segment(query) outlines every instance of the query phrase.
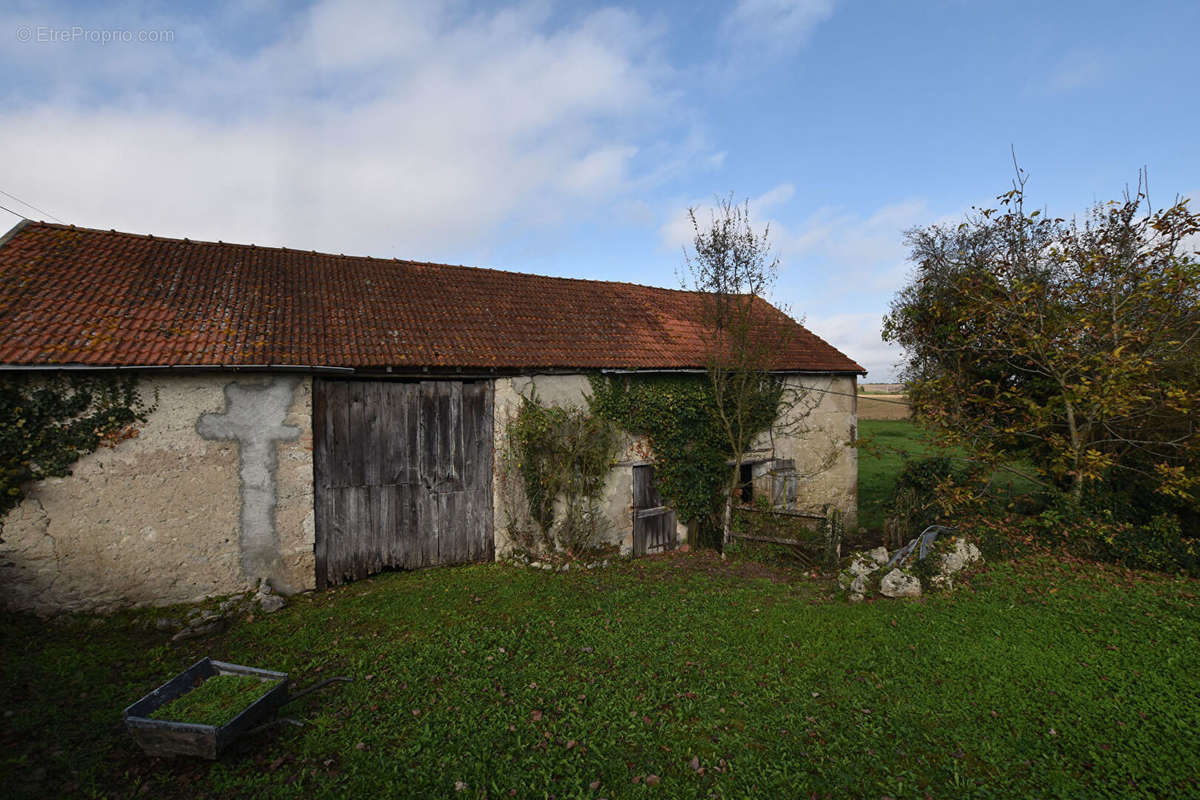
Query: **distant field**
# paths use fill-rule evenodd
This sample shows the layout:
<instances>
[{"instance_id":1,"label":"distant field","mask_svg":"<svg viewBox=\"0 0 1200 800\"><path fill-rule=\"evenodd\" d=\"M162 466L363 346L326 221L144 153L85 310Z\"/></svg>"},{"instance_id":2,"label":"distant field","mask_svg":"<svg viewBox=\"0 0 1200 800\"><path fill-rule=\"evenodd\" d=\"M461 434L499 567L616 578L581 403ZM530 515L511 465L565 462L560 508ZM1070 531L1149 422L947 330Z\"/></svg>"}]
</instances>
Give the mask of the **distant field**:
<instances>
[{"instance_id":1,"label":"distant field","mask_svg":"<svg viewBox=\"0 0 1200 800\"><path fill-rule=\"evenodd\" d=\"M908 419L910 410L904 394L870 394L858 396L858 416L860 420L901 420Z\"/></svg>"}]
</instances>

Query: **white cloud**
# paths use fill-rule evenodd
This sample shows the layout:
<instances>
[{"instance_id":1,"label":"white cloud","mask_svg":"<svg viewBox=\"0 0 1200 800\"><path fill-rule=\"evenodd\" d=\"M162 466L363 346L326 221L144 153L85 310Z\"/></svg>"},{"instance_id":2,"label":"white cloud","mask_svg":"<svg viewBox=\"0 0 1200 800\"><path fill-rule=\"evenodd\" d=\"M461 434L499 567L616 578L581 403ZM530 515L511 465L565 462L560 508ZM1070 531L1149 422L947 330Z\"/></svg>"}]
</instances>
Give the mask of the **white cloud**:
<instances>
[{"instance_id":1,"label":"white cloud","mask_svg":"<svg viewBox=\"0 0 1200 800\"><path fill-rule=\"evenodd\" d=\"M1064 55L1045 78L1044 88L1052 94L1059 94L1096 85L1104 78L1107 70L1105 58L1099 52L1088 50L1074 50Z\"/></svg>"},{"instance_id":2,"label":"white cloud","mask_svg":"<svg viewBox=\"0 0 1200 800\"><path fill-rule=\"evenodd\" d=\"M707 201L693 201L683 208L676 207L660 227L659 234L661 244L667 249L678 250L692 244L694 237L694 230L687 208L694 209L698 221L703 225L712 218L715 209L712 198ZM770 224L772 232L771 240L776 241L775 231L778 223L766 215L767 211L785 204L795 195L795 189L791 183L780 184L757 196L746 200L736 196L732 197L735 203L748 202L752 223L757 230L761 230L764 225Z\"/></svg>"},{"instance_id":3,"label":"white cloud","mask_svg":"<svg viewBox=\"0 0 1200 800\"><path fill-rule=\"evenodd\" d=\"M829 278L833 279L833 291L851 294L894 291L901 286L909 268L902 234L908 228L946 220L942 218L934 219L924 199L914 198L883 206L867 217L836 209L824 208L812 214L794 228L773 227L774 236L786 265L815 264Z\"/></svg>"},{"instance_id":4,"label":"white cloud","mask_svg":"<svg viewBox=\"0 0 1200 800\"><path fill-rule=\"evenodd\" d=\"M774 51L781 51L804 44L812 32L818 25L831 17L834 11L834 0L739 0L721 24L724 32L735 44L764 46Z\"/></svg>"},{"instance_id":5,"label":"white cloud","mask_svg":"<svg viewBox=\"0 0 1200 800\"><path fill-rule=\"evenodd\" d=\"M536 3L490 12L467 12L454 5L323 1L283 23L265 46L240 50L222 41L220 32L157 19L156 27L177 27L177 45L103 50L67 45L50 61L36 48L13 51L49 89L0 113L0 149L9 154L4 187L79 225L340 251L350 243L361 252L437 259L478 246L501 224L530 225L561 217L575 204L602 204L663 171L662 160L638 145L649 131L668 146L672 99L654 28L630 12L606 8L565 23L551 21L548 7ZM704 163L713 153L684 143L681 157ZM85 91L75 88L79 74L100 82Z\"/></svg>"},{"instance_id":6,"label":"white cloud","mask_svg":"<svg viewBox=\"0 0 1200 800\"><path fill-rule=\"evenodd\" d=\"M570 193L585 195L600 191L607 191L617 188L624 180L628 171L628 164L637 152L637 148L632 146L602 147L583 156L570 165L560 180L562 185Z\"/></svg>"},{"instance_id":7,"label":"white cloud","mask_svg":"<svg viewBox=\"0 0 1200 800\"><path fill-rule=\"evenodd\" d=\"M867 380L874 382L891 382L896 376L895 366L903 354L899 348L884 342L880 335L882 324L882 314L875 312L855 313L813 317L807 318L805 325L814 333L824 339L868 370Z\"/></svg>"},{"instance_id":8,"label":"white cloud","mask_svg":"<svg viewBox=\"0 0 1200 800\"><path fill-rule=\"evenodd\" d=\"M924 199L914 198L883 205L866 217L842 209L822 208L796 221L782 214L795 192L791 184L780 184L749 201L753 223L757 229L770 223L770 240L780 254L781 270L771 300L803 321L807 327L870 370L872 380L892 380L900 350L883 342L880 336L883 311L892 295L905 284L910 268L902 233L911 227L955 221L949 216L934 217ZM663 247L677 251L690 245L694 232L686 211L676 206L658 230ZM712 212L712 203L691 203L702 225Z\"/></svg>"},{"instance_id":9,"label":"white cloud","mask_svg":"<svg viewBox=\"0 0 1200 800\"><path fill-rule=\"evenodd\" d=\"M794 196L795 192L794 186L788 182L777 186L750 201L750 208L757 213L762 213L771 208L784 204Z\"/></svg>"}]
</instances>

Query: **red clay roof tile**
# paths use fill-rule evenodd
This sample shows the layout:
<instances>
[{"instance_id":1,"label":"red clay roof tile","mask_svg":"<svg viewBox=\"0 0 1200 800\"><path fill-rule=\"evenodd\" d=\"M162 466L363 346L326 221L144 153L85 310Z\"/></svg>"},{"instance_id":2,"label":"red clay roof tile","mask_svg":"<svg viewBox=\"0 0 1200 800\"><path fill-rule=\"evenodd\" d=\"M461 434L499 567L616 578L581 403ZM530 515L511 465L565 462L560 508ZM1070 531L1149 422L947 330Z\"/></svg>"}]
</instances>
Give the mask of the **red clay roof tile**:
<instances>
[{"instance_id":1,"label":"red clay roof tile","mask_svg":"<svg viewBox=\"0 0 1200 800\"><path fill-rule=\"evenodd\" d=\"M623 283L557 278L468 267L303 252L289 249L171 239L42 223L24 223L0 245L0 363L12 365L163 366L281 365L366 368L695 368L705 363L700 294ZM765 322L789 329L788 344L774 361L777 369L819 372L864 372L862 367L767 303L761 303Z\"/></svg>"}]
</instances>

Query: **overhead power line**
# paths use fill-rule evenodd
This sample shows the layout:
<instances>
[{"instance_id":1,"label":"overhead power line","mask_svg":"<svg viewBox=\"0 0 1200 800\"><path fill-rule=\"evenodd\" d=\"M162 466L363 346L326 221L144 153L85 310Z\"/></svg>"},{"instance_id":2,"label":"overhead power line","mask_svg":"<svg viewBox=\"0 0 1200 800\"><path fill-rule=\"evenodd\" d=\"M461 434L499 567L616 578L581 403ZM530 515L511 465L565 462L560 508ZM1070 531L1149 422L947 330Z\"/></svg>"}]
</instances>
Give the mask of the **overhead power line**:
<instances>
[{"instance_id":1,"label":"overhead power line","mask_svg":"<svg viewBox=\"0 0 1200 800\"><path fill-rule=\"evenodd\" d=\"M0 209L26 220L29 220L29 218L22 214L6 207L7 206L0 205Z\"/></svg>"},{"instance_id":2,"label":"overhead power line","mask_svg":"<svg viewBox=\"0 0 1200 800\"><path fill-rule=\"evenodd\" d=\"M65 224L62 220L42 209L6 191L0 189L0 194L12 199L25 206L61 224ZM13 212L9 209L5 209L15 214L18 212ZM17 215L29 219L21 214Z\"/></svg>"},{"instance_id":3,"label":"overhead power line","mask_svg":"<svg viewBox=\"0 0 1200 800\"><path fill-rule=\"evenodd\" d=\"M861 399L868 399L875 402L899 405L910 407L910 402L874 396L866 394L856 394L812 387L805 387L805 391L810 391L848 397L855 397Z\"/></svg>"}]
</instances>

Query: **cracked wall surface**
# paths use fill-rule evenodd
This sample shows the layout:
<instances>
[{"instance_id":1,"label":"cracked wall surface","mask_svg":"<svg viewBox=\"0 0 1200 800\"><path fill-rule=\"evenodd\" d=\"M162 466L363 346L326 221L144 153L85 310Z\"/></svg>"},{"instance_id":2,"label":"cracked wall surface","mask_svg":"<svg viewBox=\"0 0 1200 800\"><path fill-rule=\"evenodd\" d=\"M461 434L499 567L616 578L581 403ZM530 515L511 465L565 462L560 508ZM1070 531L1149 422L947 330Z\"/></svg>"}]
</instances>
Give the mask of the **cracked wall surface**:
<instances>
[{"instance_id":1,"label":"cracked wall surface","mask_svg":"<svg viewBox=\"0 0 1200 800\"><path fill-rule=\"evenodd\" d=\"M8 608L40 611L113 609L124 606L184 602L251 589L265 576L285 591L314 586L311 426L311 379L291 376L247 376L215 373L202 376L166 376L139 382L139 389L149 401L157 391L158 406L137 437L86 456L74 465L72 475L31 484L27 498L4 518L0 558L0 594ZM207 439L198 431L208 424L214 437L231 432L235 436ZM266 409L256 422L254 408L257 403Z\"/></svg>"}]
</instances>

